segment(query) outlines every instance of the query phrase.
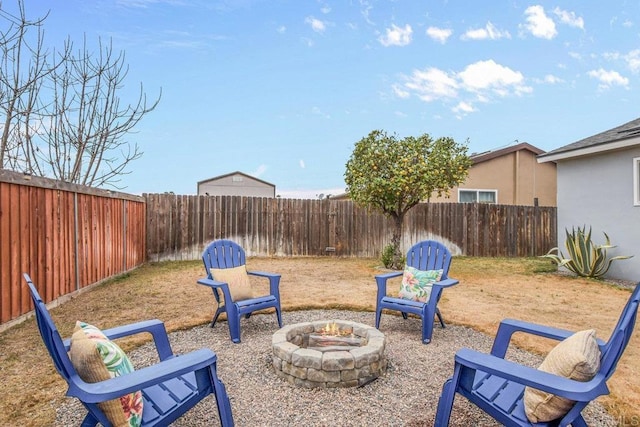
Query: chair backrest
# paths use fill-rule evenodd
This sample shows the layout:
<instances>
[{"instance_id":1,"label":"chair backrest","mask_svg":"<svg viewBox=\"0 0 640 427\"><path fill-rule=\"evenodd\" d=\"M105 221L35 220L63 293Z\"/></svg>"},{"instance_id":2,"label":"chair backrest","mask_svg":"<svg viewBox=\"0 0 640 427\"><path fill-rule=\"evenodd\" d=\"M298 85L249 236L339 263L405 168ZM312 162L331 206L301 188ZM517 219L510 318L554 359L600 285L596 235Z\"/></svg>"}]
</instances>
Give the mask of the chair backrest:
<instances>
[{"instance_id":1,"label":"chair backrest","mask_svg":"<svg viewBox=\"0 0 640 427\"><path fill-rule=\"evenodd\" d=\"M446 246L439 242L431 240L426 240L417 243L408 250L406 258L406 264L419 270L436 270L443 269L442 279L447 279L452 257L451 253Z\"/></svg>"},{"instance_id":2,"label":"chair backrest","mask_svg":"<svg viewBox=\"0 0 640 427\"><path fill-rule=\"evenodd\" d=\"M602 348L601 367L601 371L605 374L607 380L614 372L618 362L624 351L630 339L634 329L640 300L640 283L638 283L630 296L610 337L606 344Z\"/></svg>"},{"instance_id":3,"label":"chair backrest","mask_svg":"<svg viewBox=\"0 0 640 427\"><path fill-rule=\"evenodd\" d=\"M29 275L25 273L24 277L27 283L34 306L34 309L38 327L43 341L54 363L56 370L68 383L75 372L61 337L46 307Z\"/></svg>"},{"instance_id":4,"label":"chair backrest","mask_svg":"<svg viewBox=\"0 0 640 427\"><path fill-rule=\"evenodd\" d=\"M222 239L224 240L217 240L210 243L203 252L202 257L207 273L208 277L211 278L210 268L215 268L219 269L224 268L231 268L240 266L246 264L246 260L245 251L236 243L232 241Z\"/></svg>"}]
</instances>

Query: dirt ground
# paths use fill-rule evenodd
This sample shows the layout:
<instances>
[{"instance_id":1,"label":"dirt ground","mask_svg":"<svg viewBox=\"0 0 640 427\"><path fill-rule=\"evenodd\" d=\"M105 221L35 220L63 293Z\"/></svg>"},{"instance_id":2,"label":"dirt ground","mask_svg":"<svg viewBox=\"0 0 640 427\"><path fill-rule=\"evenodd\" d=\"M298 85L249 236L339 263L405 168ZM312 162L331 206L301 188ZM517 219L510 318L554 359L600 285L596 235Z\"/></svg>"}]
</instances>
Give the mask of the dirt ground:
<instances>
[{"instance_id":1,"label":"dirt ground","mask_svg":"<svg viewBox=\"0 0 640 427\"><path fill-rule=\"evenodd\" d=\"M606 340L630 294L630 289L604 282L559 275L548 261L535 258L520 259L456 257L452 264L450 276L460 280L460 284L445 291L439 306L446 322L468 326L493 336L501 319L511 317L573 330L595 328L599 337ZM208 322L216 308L209 289L195 283L204 273L201 262L176 262L145 265L121 278L104 283L78 295L68 302L51 311L63 337L69 336L76 320L83 320L104 328L152 318L163 319L169 331L188 328ZM376 290L374 275L384 271L375 259L323 258L250 258L247 263L248 269L281 273L281 292L283 311L315 308L334 308L374 311ZM54 369L31 319L0 334L0 425L42 426L53 424L56 408L63 398L66 387ZM620 425L638 425L640 418L640 340L637 329L616 371L609 383L611 394L600 399L608 411L620 420ZM515 344L535 353L544 354L555 344L550 341L517 335L513 338ZM147 338L137 338L119 342L125 350L134 348ZM256 292L269 288L265 280L253 279ZM390 284L389 294L395 292L399 284L399 280ZM415 331L417 340L421 331Z\"/></svg>"}]
</instances>

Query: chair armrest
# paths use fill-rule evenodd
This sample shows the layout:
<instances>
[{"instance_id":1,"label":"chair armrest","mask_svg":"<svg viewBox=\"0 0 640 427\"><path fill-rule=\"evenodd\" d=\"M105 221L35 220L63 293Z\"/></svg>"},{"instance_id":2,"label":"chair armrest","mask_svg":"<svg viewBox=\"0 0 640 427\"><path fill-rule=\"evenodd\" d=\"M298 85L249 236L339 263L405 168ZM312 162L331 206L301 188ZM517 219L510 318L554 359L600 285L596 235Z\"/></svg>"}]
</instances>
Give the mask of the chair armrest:
<instances>
[{"instance_id":1,"label":"chair armrest","mask_svg":"<svg viewBox=\"0 0 640 427\"><path fill-rule=\"evenodd\" d=\"M563 340L574 334L574 331L567 330L529 322L513 319L504 319L500 324L492 347L491 354L497 357L504 358L510 342L512 335L517 332L521 332L539 336L559 341ZM604 341L598 340L600 346L604 345Z\"/></svg>"},{"instance_id":2,"label":"chair armrest","mask_svg":"<svg viewBox=\"0 0 640 427\"><path fill-rule=\"evenodd\" d=\"M463 367L481 371L490 374L524 385L576 401L590 401L601 395L609 393L604 375L600 372L591 380L587 382L578 381L552 374L484 353L464 348L455 353L455 362Z\"/></svg>"},{"instance_id":3,"label":"chair armrest","mask_svg":"<svg viewBox=\"0 0 640 427\"><path fill-rule=\"evenodd\" d=\"M222 282L207 278L202 278L197 281L198 284L211 287L211 288L218 289L222 291L224 296L224 301L233 301L230 292L229 288L228 283Z\"/></svg>"},{"instance_id":4,"label":"chair armrest","mask_svg":"<svg viewBox=\"0 0 640 427\"><path fill-rule=\"evenodd\" d=\"M112 340L141 333L149 333L152 335L157 352L160 360L164 360L173 356L173 352L170 345L164 323L157 319L153 319L120 326L108 329L102 331L106 337ZM69 351L71 343L71 339L67 339L63 342L67 351Z\"/></svg>"},{"instance_id":5,"label":"chair armrest","mask_svg":"<svg viewBox=\"0 0 640 427\"><path fill-rule=\"evenodd\" d=\"M436 287L445 288L453 286L459 283L459 280L451 278L448 278L443 280L432 283L432 287Z\"/></svg>"},{"instance_id":6,"label":"chair armrest","mask_svg":"<svg viewBox=\"0 0 640 427\"><path fill-rule=\"evenodd\" d=\"M281 274L272 273L260 271L247 271L247 274L252 275L269 278L274 277L280 278L281 276Z\"/></svg>"},{"instance_id":7,"label":"chair armrest","mask_svg":"<svg viewBox=\"0 0 640 427\"><path fill-rule=\"evenodd\" d=\"M281 277L281 274L278 274L260 271L247 271L248 274L260 277L264 277L269 279L270 295L275 296L278 301L280 300L279 291L279 285Z\"/></svg>"},{"instance_id":8,"label":"chair armrest","mask_svg":"<svg viewBox=\"0 0 640 427\"><path fill-rule=\"evenodd\" d=\"M88 383L84 381L77 375L72 376L67 395L79 398L82 402L93 403L99 403L108 400L155 385L180 375L206 368L215 363L217 359L216 353L209 349L200 349L181 356L171 358L151 366L143 368L121 376L95 383Z\"/></svg>"},{"instance_id":9,"label":"chair armrest","mask_svg":"<svg viewBox=\"0 0 640 427\"><path fill-rule=\"evenodd\" d=\"M375 275L376 281L381 280L385 281L390 278L401 276L403 275L403 271L395 271L386 273L383 274Z\"/></svg>"},{"instance_id":10,"label":"chair armrest","mask_svg":"<svg viewBox=\"0 0 640 427\"><path fill-rule=\"evenodd\" d=\"M398 277L403 275L403 271L396 271L377 275L375 277L377 288L377 298L378 304L382 298L386 296L387 290L387 280L391 278Z\"/></svg>"}]
</instances>

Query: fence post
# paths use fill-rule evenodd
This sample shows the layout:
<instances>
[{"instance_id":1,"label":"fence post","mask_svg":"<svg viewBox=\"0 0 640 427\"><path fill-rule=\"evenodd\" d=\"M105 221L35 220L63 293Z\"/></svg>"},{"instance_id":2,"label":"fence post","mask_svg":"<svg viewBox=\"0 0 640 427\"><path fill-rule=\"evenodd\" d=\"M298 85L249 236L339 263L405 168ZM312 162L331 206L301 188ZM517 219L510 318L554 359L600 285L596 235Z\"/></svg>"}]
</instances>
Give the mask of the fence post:
<instances>
[{"instance_id":1,"label":"fence post","mask_svg":"<svg viewBox=\"0 0 640 427\"><path fill-rule=\"evenodd\" d=\"M75 286L76 290L80 290L79 268L79 264L78 241L79 237L78 226L78 193L73 191L74 209L74 260Z\"/></svg>"}]
</instances>

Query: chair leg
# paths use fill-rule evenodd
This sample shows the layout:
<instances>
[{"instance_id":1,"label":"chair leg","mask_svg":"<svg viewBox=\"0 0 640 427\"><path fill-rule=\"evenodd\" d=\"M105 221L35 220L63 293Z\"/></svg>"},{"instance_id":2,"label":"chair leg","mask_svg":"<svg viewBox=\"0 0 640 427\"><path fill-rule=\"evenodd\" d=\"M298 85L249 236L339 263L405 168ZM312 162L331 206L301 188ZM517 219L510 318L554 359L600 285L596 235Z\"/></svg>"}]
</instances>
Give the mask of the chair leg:
<instances>
[{"instance_id":1,"label":"chair leg","mask_svg":"<svg viewBox=\"0 0 640 427\"><path fill-rule=\"evenodd\" d=\"M421 317L422 317L422 338L423 344L429 344L432 338L433 330L434 316L432 310L431 312L427 311L427 313L423 313Z\"/></svg>"},{"instance_id":2,"label":"chair leg","mask_svg":"<svg viewBox=\"0 0 640 427\"><path fill-rule=\"evenodd\" d=\"M434 427L448 427L455 397L457 384L460 376L460 366L456 364L454 370L454 375L444 383L441 395L438 402L436 416L434 424Z\"/></svg>"},{"instance_id":3,"label":"chair leg","mask_svg":"<svg viewBox=\"0 0 640 427\"><path fill-rule=\"evenodd\" d=\"M232 341L237 344L241 342L240 337L240 316L237 316L233 317L229 317L228 323L229 323L230 336Z\"/></svg>"},{"instance_id":4,"label":"chair leg","mask_svg":"<svg viewBox=\"0 0 640 427\"><path fill-rule=\"evenodd\" d=\"M375 325L376 329L379 329L381 317L381 312L382 310L377 308L376 310L375 319Z\"/></svg>"},{"instance_id":5,"label":"chair leg","mask_svg":"<svg viewBox=\"0 0 640 427\"><path fill-rule=\"evenodd\" d=\"M276 310L276 314L279 327L282 328L282 320L280 307L276 307L275 310Z\"/></svg>"},{"instance_id":6,"label":"chair leg","mask_svg":"<svg viewBox=\"0 0 640 427\"><path fill-rule=\"evenodd\" d=\"M571 422L571 426L574 427L588 427L588 426L581 415L579 416Z\"/></svg>"},{"instance_id":7,"label":"chair leg","mask_svg":"<svg viewBox=\"0 0 640 427\"><path fill-rule=\"evenodd\" d=\"M81 423L81 427L93 427L97 426L98 422L99 421L95 419L91 413L88 413Z\"/></svg>"},{"instance_id":8,"label":"chair leg","mask_svg":"<svg viewBox=\"0 0 640 427\"><path fill-rule=\"evenodd\" d=\"M408 316L406 312L401 312L403 319L405 319L405 321L408 317Z\"/></svg>"},{"instance_id":9,"label":"chair leg","mask_svg":"<svg viewBox=\"0 0 640 427\"><path fill-rule=\"evenodd\" d=\"M214 315L211 323L210 326L212 328L214 327L217 320L220 314L225 311L225 310L220 307L219 306Z\"/></svg>"},{"instance_id":10,"label":"chair leg","mask_svg":"<svg viewBox=\"0 0 640 427\"><path fill-rule=\"evenodd\" d=\"M439 308L436 307L436 314L440 323L442 328L445 328L445 324L441 315Z\"/></svg>"},{"instance_id":11,"label":"chair leg","mask_svg":"<svg viewBox=\"0 0 640 427\"><path fill-rule=\"evenodd\" d=\"M213 381L214 391L220 422L223 427L233 427L234 423L232 414L230 401L224 385L218 378L214 367L210 367Z\"/></svg>"}]
</instances>

